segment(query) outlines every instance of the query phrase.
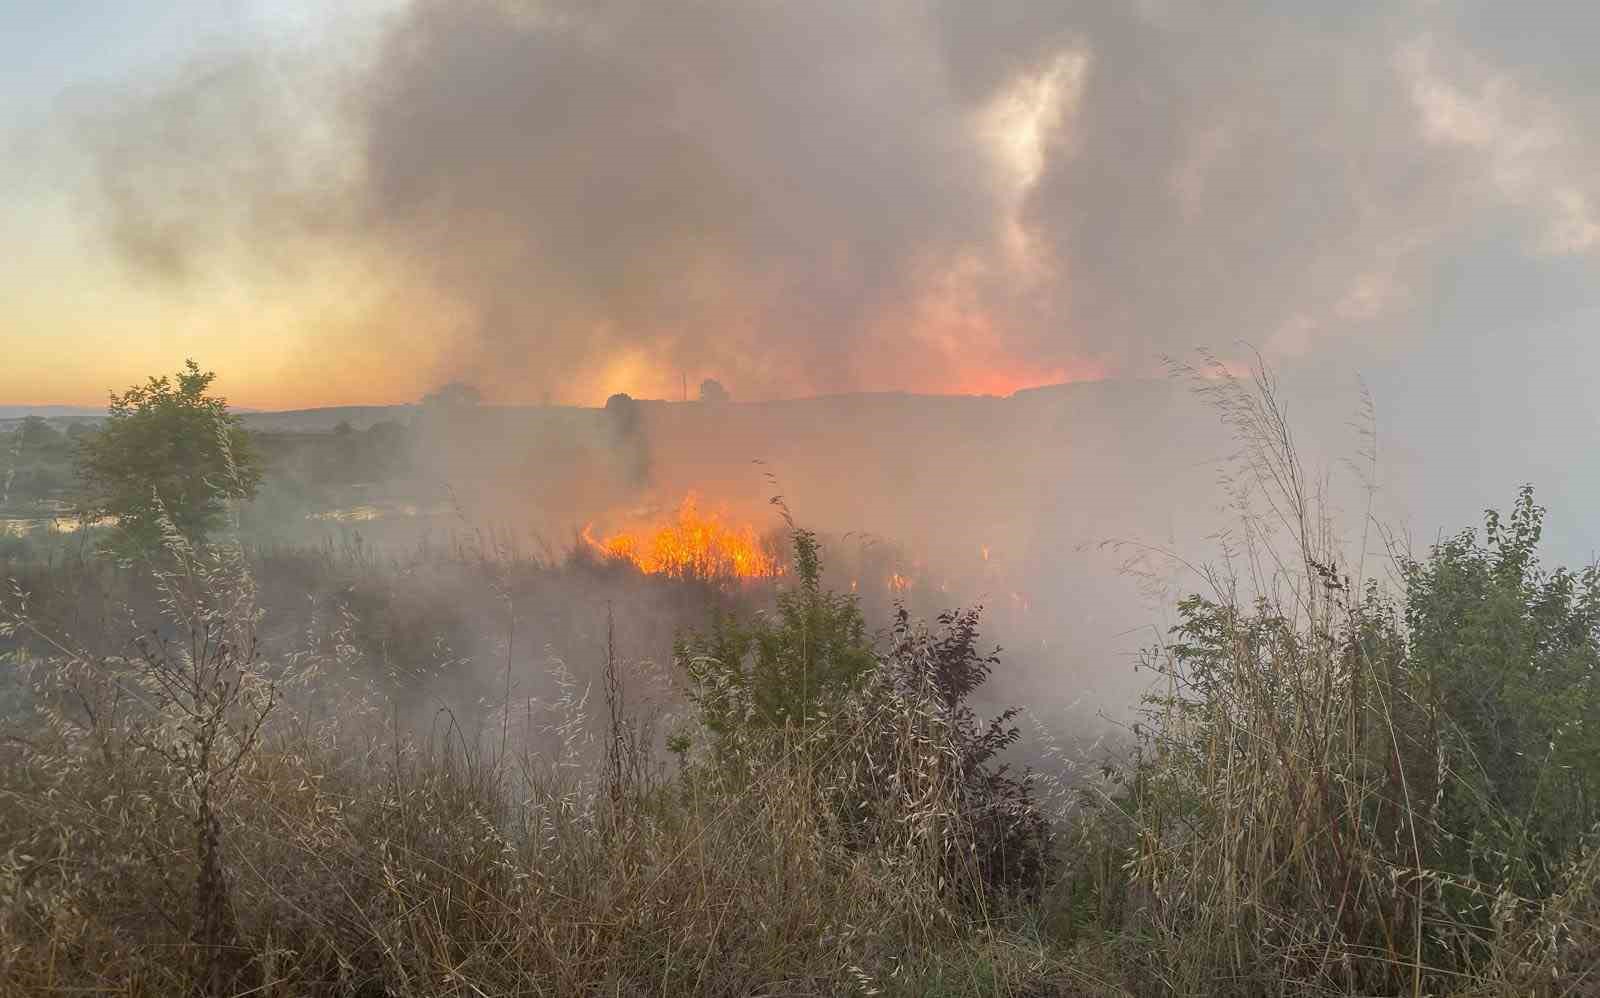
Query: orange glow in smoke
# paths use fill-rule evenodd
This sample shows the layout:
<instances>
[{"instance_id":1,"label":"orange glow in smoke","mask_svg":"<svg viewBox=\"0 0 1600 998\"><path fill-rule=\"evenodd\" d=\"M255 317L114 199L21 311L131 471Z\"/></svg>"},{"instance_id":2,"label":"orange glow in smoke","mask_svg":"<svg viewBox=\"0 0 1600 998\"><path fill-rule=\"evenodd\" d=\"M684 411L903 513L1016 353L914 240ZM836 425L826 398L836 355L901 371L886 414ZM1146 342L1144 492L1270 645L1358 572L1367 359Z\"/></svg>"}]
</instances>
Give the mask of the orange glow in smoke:
<instances>
[{"instance_id":1,"label":"orange glow in smoke","mask_svg":"<svg viewBox=\"0 0 1600 998\"><path fill-rule=\"evenodd\" d=\"M717 514L705 514L699 510L697 497L691 493L684 497L673 520L659 526L641 531L624 531L601 539L594 537L590 525L583 528L582 539L594 550L611 559L629 561L643 572L681 578L724 579L761 579L781 574L782 568L776 557L766 550L753 526L730 524Z\"/></svg>"},{"instance_id":2,"label":"orange glow in smoke","mask_svg":"<svg viewBox=\"0 0 1600 998\"><path fill-rule=\"evenodd\" d=\"M1008 397L1019 391L1053 385L1103 380L1110 375L1106 366L1094 363L1085 363L1067 367L1030 368L1024 365L997 362L991 367L980 366L963 370L940 386L942 393Z\"/></svg>"}]
</instances>

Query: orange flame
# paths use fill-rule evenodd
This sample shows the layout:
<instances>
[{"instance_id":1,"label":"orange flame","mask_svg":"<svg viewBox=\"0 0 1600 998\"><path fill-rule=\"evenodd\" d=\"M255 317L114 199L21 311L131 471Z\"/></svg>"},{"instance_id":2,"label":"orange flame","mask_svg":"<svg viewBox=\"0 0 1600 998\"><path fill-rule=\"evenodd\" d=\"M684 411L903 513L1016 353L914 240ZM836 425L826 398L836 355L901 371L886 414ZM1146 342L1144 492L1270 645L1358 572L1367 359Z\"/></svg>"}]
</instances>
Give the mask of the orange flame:
<instances>
[{"instance_id":1,"label":"orange flame","mask_svg":"<svg viewBox=\"0 0 1600 998\"><path fill-rule=\"evenodd\" d=\"M730 525L716 514L701 514L696 494L690 493L682 500L674 520L648 531L617 533L603 539L594 538L590 525L584 528L582 536L585 543L608 558L630 562L643 572L682 578L730 578L751 579L768 578L781 574L782 569L776 557L764 548L754 527Z\"/></svg>"}]
</instances>

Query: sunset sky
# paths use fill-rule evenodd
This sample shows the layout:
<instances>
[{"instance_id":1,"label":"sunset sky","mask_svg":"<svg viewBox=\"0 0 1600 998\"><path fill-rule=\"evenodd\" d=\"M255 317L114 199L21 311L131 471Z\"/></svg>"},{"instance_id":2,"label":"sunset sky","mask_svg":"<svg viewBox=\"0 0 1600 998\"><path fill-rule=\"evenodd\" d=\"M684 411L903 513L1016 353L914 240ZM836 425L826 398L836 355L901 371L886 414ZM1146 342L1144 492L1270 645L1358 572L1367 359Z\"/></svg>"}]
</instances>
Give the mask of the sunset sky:
<instances>
[{"instance_id":1,"label":"sunset sky","mask_svg":"<svg viewBox=\"0 0 1600 998\"><path fill-rule=\"evenodd\" d=\"M1066 3L1056 0L807 3L403 0L120 3L26 0L0 6L0 216L9 258L0 270L0 403L101 403L106 392L197 358L237 404L261 408L410 401L448 379L475 382L492 401L597 403L614 390L661 397L715 375L743 399L865 389L1000 393L1052 381L1153 374L1162 355L1206 345L1236 357L1248 341L1284 372L1359 374L1425 421L1459 402L1427 387L1448 377L1499 403L1474 419L1537 419L1581 438L1597 425L1587 386L1600 367L1600 59L1600 5L1575 2Z\"/></svg>"}]
</instances>

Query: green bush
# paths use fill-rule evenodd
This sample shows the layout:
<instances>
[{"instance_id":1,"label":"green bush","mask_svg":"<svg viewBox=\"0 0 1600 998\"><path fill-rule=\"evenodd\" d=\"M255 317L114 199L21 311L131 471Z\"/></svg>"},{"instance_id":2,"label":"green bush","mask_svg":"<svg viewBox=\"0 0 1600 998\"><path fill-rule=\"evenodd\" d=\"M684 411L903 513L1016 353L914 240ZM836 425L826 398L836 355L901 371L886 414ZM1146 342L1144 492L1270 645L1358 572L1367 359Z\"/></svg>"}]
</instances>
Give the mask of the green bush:
<instances>
[{"instance_id":1,"label":"green bush","mask_svg":"<svg viewBox=\"0 0 1600 998\"><path fill-rule=\"evenodd\" d=\"M1494 883L1523 896L1543 896L1553 888L1570 856L1593 836L1600 809L1600 569L1544 571L1536 555L1545 509L1535 504L1531 487L1523 488L1508 520L1488 510L1482 542L1475 531L1466 531L1435 546L1426 560L1405 562L1405 619L1409 640L1408 669L1416 696L1428 705L1442 773L1436 846L1439 864L1457 876Z\"/></svg>"},{"instance_id":2,"label":"green bush","mask_svg":"<svg viewBox=\"0 0 1600 998\"><path fill-rule=\"evenodd\" d=\"M743 619L727 613L717 615L706 633L692 632L678 642L674 656L690 680L689 695L706 730L719 742L737 729L754 727L779 728L793 723L803 729L817 721L840 696L858 684L876 662L857 597L821 588L821 547L813 533L797 528L793 533L795 585L779 591L772 611Z\"/></svg>"}]
</instances>

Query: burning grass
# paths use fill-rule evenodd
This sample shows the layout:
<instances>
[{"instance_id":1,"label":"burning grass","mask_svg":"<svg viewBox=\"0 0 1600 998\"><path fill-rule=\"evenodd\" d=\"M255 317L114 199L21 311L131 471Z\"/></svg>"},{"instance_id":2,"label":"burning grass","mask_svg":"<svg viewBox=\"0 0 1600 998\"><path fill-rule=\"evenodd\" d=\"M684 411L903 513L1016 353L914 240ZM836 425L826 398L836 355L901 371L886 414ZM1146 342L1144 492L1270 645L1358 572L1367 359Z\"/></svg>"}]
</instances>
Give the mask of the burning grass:
<instances>
[{"instance_id":1,"label":"burning grass","mask_svg":"<svg viewBox=\"0 0 1600 998\"><path fill-rule=\"evenodd\" d=\"M732 523L721 514L702 512L697 494L687 494L670 520L654 527L620 532L597 539L590 524L583 529L582 540L594 551L604 557L632 564L644 573L679 578L714 580L728 579L749 580L773 578L783 573L782 562L763 540L753 525Z\"/></svg>"}]
</instances>

